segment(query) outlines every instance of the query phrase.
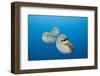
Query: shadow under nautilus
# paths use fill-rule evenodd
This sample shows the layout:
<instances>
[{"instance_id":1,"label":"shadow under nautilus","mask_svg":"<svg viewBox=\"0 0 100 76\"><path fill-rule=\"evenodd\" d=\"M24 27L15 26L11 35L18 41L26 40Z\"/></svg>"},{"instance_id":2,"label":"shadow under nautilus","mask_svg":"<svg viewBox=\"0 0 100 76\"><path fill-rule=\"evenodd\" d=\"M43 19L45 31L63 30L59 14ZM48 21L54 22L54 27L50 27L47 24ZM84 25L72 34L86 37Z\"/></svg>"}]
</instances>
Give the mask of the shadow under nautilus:
<instances>
[{"instance_id":1,"label":"shadow under nautilus","mask_svg":"<svg viewBox=\"0 0 100 76\"><path fill-rule=\"evenodd\" d=\"M60 34L57 38L56 42L56 46L59 51L64 54L68 54L72 53L73 47L71 42L70 42L65 34Z\"/></svg>"}]
</instances>

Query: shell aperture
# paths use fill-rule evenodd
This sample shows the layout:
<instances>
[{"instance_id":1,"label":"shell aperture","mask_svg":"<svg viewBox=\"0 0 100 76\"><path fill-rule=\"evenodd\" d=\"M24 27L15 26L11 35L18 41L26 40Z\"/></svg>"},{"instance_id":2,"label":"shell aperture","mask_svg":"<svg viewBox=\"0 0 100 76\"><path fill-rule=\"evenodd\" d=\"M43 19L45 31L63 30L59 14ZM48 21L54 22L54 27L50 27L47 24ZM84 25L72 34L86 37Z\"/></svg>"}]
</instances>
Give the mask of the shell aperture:
<instances>
[{"instance_id":1,"label":"shell aperture","mask_svg":"<svg viewBox=\"0 0 100 76\"><path fill-rule=\"evenodd\" d=\"M58 36L56 42L56 46L59 51L64 54L68 54L72 52L73 47L71 42L70 42L65 34L62 34Z\"/></svg>"}]
</instances>

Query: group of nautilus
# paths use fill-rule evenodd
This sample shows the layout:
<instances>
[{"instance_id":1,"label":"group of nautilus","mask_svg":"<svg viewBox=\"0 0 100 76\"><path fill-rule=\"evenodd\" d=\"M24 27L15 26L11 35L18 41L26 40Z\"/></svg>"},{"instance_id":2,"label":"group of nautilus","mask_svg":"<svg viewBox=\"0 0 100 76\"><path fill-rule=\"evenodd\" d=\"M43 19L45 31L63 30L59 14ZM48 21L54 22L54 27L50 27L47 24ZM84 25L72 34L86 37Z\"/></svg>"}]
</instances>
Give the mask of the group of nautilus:
<instances>
[{"instance_id":1,"label":"group of nautilus","mask_svg":"<svg viewBox=\"0 0 100 76\"><path fill-rule=\"evenodd\" d=\"M60 31L57 27L55 27L51 29L50 32L45 32L42 34L42 38L43 42L47 43L48 44L54 43L55 41L56 45L56 46L59 52L61 52L63 54L68 54L72 53L73 46L71 42L69 41L68 37L64 34L60 34L59 35Z\"/></svg>"}]
</instances>

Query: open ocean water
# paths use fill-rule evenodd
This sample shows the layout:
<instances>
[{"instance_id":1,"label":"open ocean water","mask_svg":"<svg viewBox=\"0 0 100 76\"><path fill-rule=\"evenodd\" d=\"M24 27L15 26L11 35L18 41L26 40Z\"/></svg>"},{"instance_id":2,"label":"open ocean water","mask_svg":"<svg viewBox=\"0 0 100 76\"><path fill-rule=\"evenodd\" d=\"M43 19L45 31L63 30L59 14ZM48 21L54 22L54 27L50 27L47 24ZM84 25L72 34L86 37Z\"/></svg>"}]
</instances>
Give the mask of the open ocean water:
<instances>
[{"instance_id":1,"label":"open ocean water","mask_svg":"<svg viewBox=\"0 0 100 76\"><path fill-rule=\"evenodd\" d=\"M28 59L29 61L34 60L45 60L66 59L75 59L84 58L88 58L88 19L87 17L83 17L67 16L51 16L47 15L49 16L43 15L28 15ZM64 54L60 53L56 47L56 42L55 42L51 44L47 44L42 41L42 35L44 32L48 32L54 27L55 27L59 28L60 32L60 34L66 34L68 38L71 42L72 43L74 48L73 47L73 52L70 54Z\"/></svg>"}]
</instances>

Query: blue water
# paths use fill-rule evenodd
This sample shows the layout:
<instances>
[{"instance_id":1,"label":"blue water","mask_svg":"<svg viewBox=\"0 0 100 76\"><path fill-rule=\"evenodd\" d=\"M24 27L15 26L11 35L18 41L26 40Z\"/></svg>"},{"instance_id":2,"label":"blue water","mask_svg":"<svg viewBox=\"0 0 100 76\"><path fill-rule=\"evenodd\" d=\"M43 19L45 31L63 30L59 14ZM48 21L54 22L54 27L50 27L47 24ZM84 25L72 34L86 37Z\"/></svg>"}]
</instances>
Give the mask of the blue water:
<instances>
[{"instance_id":1,"label":"blue water","mask_svg":"<svg viewBox=\"0 0 100 76\"><path fill-rule=\"evenodd\" d=\"M88 19L87 17L83 17L67 16L49 16L43 15L45 16L41 15L28 15L28 60L45 60L62 59L75 59L84 58L88 58ZM62 33L67 35L68 39L72 42L74 49L73 47L73 52L70 54L63 54L58 51L56 47L56 43L55 42L51 44L47 44L42 41L42 34L45 32L49 32L53 27L57 26L60 30L60 34L62 34Z\"/></svg>"}]
</instances>

